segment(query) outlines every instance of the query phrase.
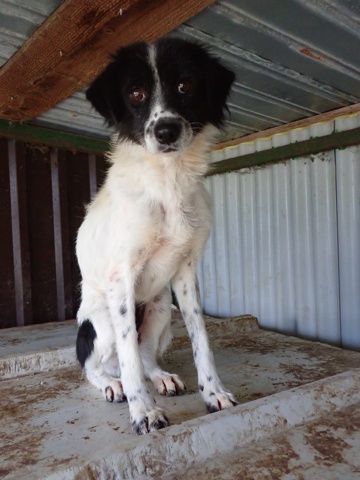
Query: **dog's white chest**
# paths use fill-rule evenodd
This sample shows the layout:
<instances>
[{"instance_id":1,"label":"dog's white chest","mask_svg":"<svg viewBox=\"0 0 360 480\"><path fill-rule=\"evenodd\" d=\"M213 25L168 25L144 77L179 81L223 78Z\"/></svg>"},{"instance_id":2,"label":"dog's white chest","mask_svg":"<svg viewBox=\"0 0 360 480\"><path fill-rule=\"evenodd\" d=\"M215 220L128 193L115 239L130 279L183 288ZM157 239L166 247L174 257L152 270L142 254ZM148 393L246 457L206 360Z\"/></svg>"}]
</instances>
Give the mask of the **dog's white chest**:
<instances>
[{"instance_id":1,"label":"dog's white chest","mask_svg":"<svg viewBox=\"0 0 360 480\"><path fill-rule=\"evenodd\" d=\"M184 214L181 210L167 207L161 204L158 211L151 229L151 233L146 244L141 251L140 263L141 262L139 279L138 279L136 291L136 300L141 301L148 300L154 296L168 284L177 271L180 263L187 257L190 256L196 237L196 227L189 222L189 217ZM148 235L144 235L144 240L147 236Z\"/></svg>"}]
</instances>

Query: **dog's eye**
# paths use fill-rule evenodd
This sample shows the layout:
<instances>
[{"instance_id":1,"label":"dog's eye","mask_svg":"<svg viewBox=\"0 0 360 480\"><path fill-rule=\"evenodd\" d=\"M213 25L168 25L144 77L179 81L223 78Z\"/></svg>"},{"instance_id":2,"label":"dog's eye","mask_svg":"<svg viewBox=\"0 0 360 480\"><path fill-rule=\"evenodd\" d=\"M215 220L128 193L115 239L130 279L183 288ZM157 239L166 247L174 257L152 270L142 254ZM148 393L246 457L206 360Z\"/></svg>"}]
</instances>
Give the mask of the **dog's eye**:
<instances>
[{"instance_id":1,"label":"dog's eye","mask_svg":"<svg viewBox=\"0 0 360 480\"><path fill-rule=\"evenodd\" d=\"M133 88L130 94L130 96L131 100L137 103L140 102L144 101L146 97L146 95L143 89L139 87L134 87L136 88Z\"/></svg>"},{"instance_id":2,"label":"dog's eye","mask_svg":"<svg viewBox=\"0 0 360 480\"><path fill-rule=\"evenodd\" d=\"M189 92L191 86L190 81L185 79L186 80L181 80L178 84L178 92L182 94L185 94Z\"/></svg>"}]
</instances>

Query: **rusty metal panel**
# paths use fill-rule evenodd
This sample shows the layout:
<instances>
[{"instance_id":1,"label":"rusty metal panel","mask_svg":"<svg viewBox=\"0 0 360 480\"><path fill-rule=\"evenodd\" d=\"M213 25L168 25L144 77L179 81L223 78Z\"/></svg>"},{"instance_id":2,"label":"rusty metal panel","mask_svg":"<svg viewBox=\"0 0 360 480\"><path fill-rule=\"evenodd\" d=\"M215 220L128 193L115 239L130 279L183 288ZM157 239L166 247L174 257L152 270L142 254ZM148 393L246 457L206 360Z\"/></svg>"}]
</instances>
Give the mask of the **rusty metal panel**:
<instances>
[{"instance_id":1,"label":"rusty metal panel","mask_svg":"<svg viewBox=\"0 0 360 480\"><path fill-rule=\"evenodd\" d=\"M58 161L58 173L60 214L61 234L62 256L63 283L64 295L64 305L58 305L58 309L62 307L64 318L69 319L74 318L75 314L73 305L72 290L72 269L71 264L73 251L72 253L73 248L70 242L69 219L69 212L71 208L68 197L67 164L66 155L66 151L57 151Z\"/></svg>"},{"instance_id":2,"label":"rusty metal panel","mask_svg":"<svg viewBox=\"0 0 360 480\"><path fill-rule=\"evenodd\" d=\"M32 302L34 323L42 323L56 320L58 315L57 307L56 270L54 238L54 222L52 192L50 152L46 149L45 153L38 149L28 148L26 153L28 206L29 232L29 240L31 260Z\"/></svg>"},{"instance_id":3,"label":"rusty metal panel","mask_svg":"<svg viewBox=\"0 0 360 480\"><path fill-rule=\"evenodd\" d=\"M85 214L85 205L91 200L89 170L89 159L87 154L69 152L66 152L67 174L67 184L69 209L68 213L69 237L69 242L68 247L70 252L71 262L71 273L72 299L74 312L76 312L80 302L80 283L81 277L75 253L75 247L77 232L81 224Z\"/></svg>"},{"instance_id":4,"label":"rusty metal panel","mask_svg":"<svg viewBox=\"0 0 360 480\"><path fill-rule=\"evenodd\" d=\"M60 188L60 175L58 151L53 148L50 152L51 184L52 192L53 227L54 237L55 268L56 272L57 311L57 319L61 321L65 320L65 295L63 249L62 222Z\"/></svg>"},{"instance_id":5,"label":"rusty metal panel","mask_svg":"<svg viewBox=\"0 0 360 480\"><path fill-rule=\"evenodd\" d=\"M15 285L16 313L16 320L18 327L32 323L32 293L31 270L31 264L29 244L29 231L27 197L28 199L26 177L27 173L26 162L25 149L23 144L8 140L8 147L9 175L11 198L11 221L13 237L13 250Z\"/></svg>"},{"instance_id":6,"label":"rusty metal panel","mask_svg":"<svg viewBox=\"0 0 360 480\"><path fill-rule=\"evenodd\" d=\"M0 269L0 301L1 309L0 328L48 322L74 318L79 301L79 288L80 276L75 254L75 244L76 234L85 212L85 205L103 181L107 166L105 159L99 156L57 150L46 147L32 147L10 140L0 140L0 148L4 159L0 167L0 219L3 226L1 242Z\"/></svg>"},{"instance_id":7,"label":"rusty metal panel","mask_svg":"<svg viewBox=\"0 0 360 480\"><path fill-rule=\"evenodd\" d=\"M0 218L1 230L0 253L0 304L1 316L0 327L11 327L16 326L15 282L13 263L13 248L11 212L11 203L9 174L8 149L8 141L5 139L0 139L0 152L2 160L0 163Z\"/></svg>"}]
</instances>

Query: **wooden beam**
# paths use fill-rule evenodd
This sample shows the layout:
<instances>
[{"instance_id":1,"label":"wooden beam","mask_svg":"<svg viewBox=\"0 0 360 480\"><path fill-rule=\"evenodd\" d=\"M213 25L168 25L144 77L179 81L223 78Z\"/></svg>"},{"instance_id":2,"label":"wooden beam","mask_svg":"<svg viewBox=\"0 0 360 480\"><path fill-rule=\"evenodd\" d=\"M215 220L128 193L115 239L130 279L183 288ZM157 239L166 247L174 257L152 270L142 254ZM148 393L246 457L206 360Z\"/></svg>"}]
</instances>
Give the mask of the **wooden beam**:
<instances>
[{"instance_id":1,"label":"wooden beam","mask_svg":"<svg viewBox=\"0 0 360 480\"><path fill-rule=\"evenodd\" d=\"M130 44L137 41L153 41L167 33L203 9L215 0L66 0L37 30L15 55L0 69L0 117L10 120L27 121L37 117L91 82L107 63L109 54L122 45Z\"/></svg>"},{"instance_id":2,"label":"wooden beam","mask_svg":"<svg viewBox=\"0 0 360 480\"><path fill-rule=\"evenodd\" d=\"M274 147L270 149L252 153L233 158L212 163L210 172L206 176L218 174L229 173L244 168L258 167L264 165L316 154L325 151L336 149L341 149L360 144L360 127L353 129L334 133L324 136L311 138L307 140L293 143L279 147Z\"/></svg>"},{"instance_id":3,"label":"wooden beam","mask_svg":"<svg viewBox=\"0 0 360 480\"><path fill-rule=\"evenodd\" d=\"M360 103L344 107L321 114L309 117L286 124L274 127L241 137L233 140L227 141L214 145L213 150L222 150L228 147L235 147L241 144L246 143L254 142L255 140L268 138L274 135L285 133L295 129L307 128L313 125L328 122L344 116L354 115L360 113Z\"/></svg>"}]
</instances>

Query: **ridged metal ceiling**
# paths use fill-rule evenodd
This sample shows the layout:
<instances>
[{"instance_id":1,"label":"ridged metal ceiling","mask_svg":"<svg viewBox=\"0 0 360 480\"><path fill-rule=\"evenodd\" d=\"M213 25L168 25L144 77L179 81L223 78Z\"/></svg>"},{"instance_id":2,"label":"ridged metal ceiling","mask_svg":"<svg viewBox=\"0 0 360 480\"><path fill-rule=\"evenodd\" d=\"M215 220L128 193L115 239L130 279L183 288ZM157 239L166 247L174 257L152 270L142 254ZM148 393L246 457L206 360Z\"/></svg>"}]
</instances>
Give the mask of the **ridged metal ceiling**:
<instances>
[{"instance_id":1,"label":"ridged metal ceiling","mask_svg":"<svg viewBox=\"0 0 360 480\"><path fill-rule=\"evenodd\" d=\"M219 0L177 29L171 34L196 40L206 44L236 72L236 80L230 99L230 116L224 138L234 138L359 102L360 94L360 2L356 0L250 0ZM3 64L23 43L62 1L56 0L0 0L0 60ZM99 115L92 111L83 92L79 92L32 122L34 124L100 137L107 137L109 133Z\"/></svg>"},{"instance_id":2,"label":"ridged metal ceiling","mask_svg":"<svg viewBox=\"0 0 360 480\"><path fill-rule=\"evenodd\" d=\"M62 2L61 0L0 0L0 67L5 64L7 60L12 57L23 44Z\"/></svg>"}]
</instances>

